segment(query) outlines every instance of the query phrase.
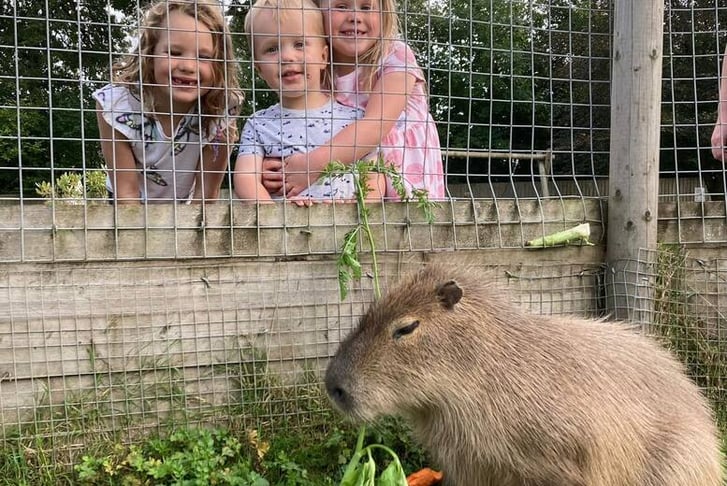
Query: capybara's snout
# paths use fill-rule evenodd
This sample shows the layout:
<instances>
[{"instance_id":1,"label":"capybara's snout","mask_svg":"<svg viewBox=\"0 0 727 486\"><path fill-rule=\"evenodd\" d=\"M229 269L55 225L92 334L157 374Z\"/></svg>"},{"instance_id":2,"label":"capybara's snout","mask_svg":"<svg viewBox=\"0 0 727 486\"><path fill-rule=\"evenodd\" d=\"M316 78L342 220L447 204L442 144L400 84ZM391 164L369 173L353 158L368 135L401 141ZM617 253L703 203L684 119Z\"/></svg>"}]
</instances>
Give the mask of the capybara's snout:
<instances>
[{"instance_id":1,"label":"capybara's snout","mask_svg":"<svg viewBox=\"0 0 727 486\"><path fill-rule=\"evenodd\" d=\"M345 384L345 379L342 375L341 371L334 359L327 368L325 379L325 386L327 394L336 407L345 412L351 409L352 404L351 395Z\"/></svg>"}]
</instances>

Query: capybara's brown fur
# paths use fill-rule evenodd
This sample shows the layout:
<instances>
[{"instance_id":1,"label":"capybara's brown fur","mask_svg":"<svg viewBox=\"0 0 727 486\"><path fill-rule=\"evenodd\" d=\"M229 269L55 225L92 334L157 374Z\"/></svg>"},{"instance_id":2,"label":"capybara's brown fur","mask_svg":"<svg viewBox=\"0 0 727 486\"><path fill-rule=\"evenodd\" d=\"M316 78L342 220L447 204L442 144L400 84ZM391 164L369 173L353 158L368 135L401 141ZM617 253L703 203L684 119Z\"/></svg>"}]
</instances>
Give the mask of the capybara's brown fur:
<instances>
[{"instance_id":1,"label":"capybara's brown fur","mask_svg":"<svg viewBox=\"0 0 727 486\"><path fill-rule=\"evenodd\" d=\"M445 484L460 486L722 486L721 454L711 410L697 387L687 377L680 363L657 343L622 324L569 317L548 317L531 314L510 303L486 282L488 276L469 271L432 266L405 278L370 308L358 326L342 343L327 369L325 381L330 398L341 411L356 420L371 421L382 415L400 415L409 421L416 436L445 474Z\"/></svg>"}]
</instances>

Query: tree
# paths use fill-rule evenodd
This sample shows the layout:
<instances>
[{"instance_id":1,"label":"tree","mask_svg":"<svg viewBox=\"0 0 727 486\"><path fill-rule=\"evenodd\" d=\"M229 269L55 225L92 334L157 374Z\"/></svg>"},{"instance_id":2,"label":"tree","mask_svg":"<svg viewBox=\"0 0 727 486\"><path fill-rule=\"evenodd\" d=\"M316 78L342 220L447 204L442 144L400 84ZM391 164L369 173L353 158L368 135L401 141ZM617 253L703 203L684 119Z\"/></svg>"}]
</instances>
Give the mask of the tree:
<instances>
[{"instance_id":1,"label":"tree","mask_svg":"<svg viewBox=\"0 0 727 486\"><path fill-rule=\"evenodd\" d=\"M55 179L57 172L73 168L100 167L102 162L98 149L94 104L90 94L101 83L107 82L111 53L116 53L128 46L128 26L126 22L116 23L106 1L94 0L79 2L68 0L53 0L47 3L49 10L30 0L19 0L12 2L4 2L0 10L5 19L13 19L0 27L0 42L5 46L17 46L17 52L11 47L0 48L0 71L11 75L0 79L0 106L13 108L0 108L0 162L5 170L0 173L0 184L4 192L13 192L33 197L35 182ZM136 2L129 1L117 7L121 17L132 19Z\"/></svg>"},{"instance_id":2,"label":"tree","mask_svg":"<svg viewBox=\"0 0 727 486\"><path fill-rule=\"evenodd\" d=\"M664 174L695 174L699 171L707 185L709 192L724 193L724 168L722 163L712 158L710 137L716 118L719 76L726 40L724 35L719 35L718 26L727 24L727 9L718 8L712 0L669 0L665 8L664 69L662 85L662 116L660 168Z\"/></svg>"},{"instance_id":3,"label":"tree","mask_svg":"<svg viewBox=\"0 0 727 486\"><path fill-rule=\"evenodd\" d=\"M418 0L410 0L401 4L405 38L418 54L420 63L427 72L432 114L439 124L440 140L444 146L455 149L518 150L545 149L549 147L547 131L533 129L537 115L532 108L539 91L533 76L532 11L529 2L473 2L462 0L453 0L449 2L429 2ZM448 169L451 180L454 174L478 174L509 173L509 162L493 161L482 163L478 161L469 166L465 160L451 160Z\"/></svg>"}]
</instances>

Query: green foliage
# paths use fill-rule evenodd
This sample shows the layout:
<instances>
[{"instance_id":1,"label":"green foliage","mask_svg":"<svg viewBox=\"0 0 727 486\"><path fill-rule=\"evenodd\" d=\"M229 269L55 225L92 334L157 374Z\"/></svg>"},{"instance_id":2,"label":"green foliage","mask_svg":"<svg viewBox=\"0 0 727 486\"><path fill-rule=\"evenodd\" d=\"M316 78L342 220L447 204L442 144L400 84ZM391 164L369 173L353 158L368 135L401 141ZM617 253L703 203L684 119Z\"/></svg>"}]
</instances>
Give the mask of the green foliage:
<instances>
[{"instance_id":1,"label":"green foliage","mask_svg":"<svg viewBox=\"0 0 727 486\"><path fill-rule=\"evenodd\" d=\"M184 429L173 432L169 437L151 439L142 446L132 445L127 448L120 445L116 446L113 454L103 457L83 456L81 463L75 467L81 484L95 484L142 485L146 484L167 485L209 485L269 486L268 482L252 469L252 463L242 455L243 445L223 429L196 429Z\"/></svg>"},{"instance_id":2,"label":"green foliage","mask_svg":"<svg viewBox=\"0 0 727 486\"><path fill-rule=\"evenodd\" d=\"M106 178L105 172L100 170L86 172L85 176L77 172L65 172L56 179L55 186L49 182L45 181L36 183L36 193L46 199L60 199L71 204L82 204L88 199L104 199L108 196L105 184Z\"/></svg>"},{"instance_id":3,"label":"green foliage","mask_svg":"<svg viewBox=\"0 0 727 486\"><path fill-rule=\"evenodd\" d=\"M397 454L388 447L378 444L371 444L364 447L365 428L361 427L359 434L355 451L351 460L345 470L339 486L407 486L406 476ZM377 449L381 450L389 455L390 462L380 475L377 481L376 476L377 464L373 457L373 451Z\"/></svg>"},{"instance_id":4,"label":"green foliage","mask_svg":"<svg viewBox=\"0 0 727 486\"><path fill-rule=\"evenodd\" d=\"M91 346L87 351L94 374L94 388L83 397L70 397L63 403L48 404L46 397L40 397L38 411L27 427L15 430L7 427L0 445L0 485L53 486L67 484L119 485L216 484L303 486L335 486L355 449L355 427L331 410L316 373L306 372L297 384L283 383L278 375L268 370L265 357L247 348L241 350L241 363L220 365L215 371L220 377L224 371L233 383L238 370L240 395L233 400L238 405L206 408L201 415L185 409L191 397L186 397L183 388L171 388L170 377L180 373L175 367L158 359L141 364L151 375L147 379L121 374L114 377ZM427 464L427 457L412 441L409 429L398 420L388 419L372 425L365 436L365 443L384 443L397 454L404 470L415 471ZM153 396L162 401L167 394L178 399L165 401L161 410L146 401ZM374 460L384 464L388 459L379 448L372 447ZM144 435L144 424L148 429L173 431L168 434ZM210 429L192 425L210 423ZM128 409L120 416L119 405Z\"/></svg>"},{"instance_id":5,"label":"green foliage","mask_svg":"<svg viewBox=\"0 0 727 486\"><path fill-rule=\"evenodd\" d=\"M339 162L330 162L322 172L322 177L329 177L348 173L354 175L355 193L359 219L359 224L345 235L337 262L340 295L342 300L348 295L350 282L362 277L362 269L358 252L360 237L362 233L372 255L372 267L375 298L379 298L381 294L379 282L379 272L377 263L375 242L369 220L370 211L367 205L366 198L370 192L369 183L371 173L378 173L390 180L401 201L406 202L412 200L416 201L418 207L424 214L430 225L435 220L433 211L439 204L428 199L428 192L424 189L414 189L411 196L408 195L403 178L394 165L385 163L381 157L375 160L360 160L348 166Z\"/></svg>"},{"instance_id":6,"label":"green foliage","mask_svg":"<svg viewBox=\"0 0 727 486\"><path fill-rule=\"evenodd\" d=\"M348 443L353 434L351 424L334 421L330 415L326 422L328 427L281 429L264 440L253 430L241 430L234 428L181 428L166 437L155 436L127 445L117 443L83 456L74 467L75 475L68 483L87 485L172 485L325 486L356 484L367 485L406 485L404 471L419 470L426 462L426 458L419 448L409 441L409 431L395 420L383 421L372 427L372 431L359 436L356 444ZM361 459L365 460L366 470L376 473L376 464L386 465L375 483L349 483L348 478L357 477ZM48 482L28 484L57 484L61 470L48 476ZM367 441L393 443L390 447L375 444L364 446ZM27 467L13 477L29 478ZM407 458L408 462L400 461L398 457ZM346 460L352 453L353 460ZM11 484L24 484L20 481Z\"/></svg>"},{"instance_id":7,"label":"green foliage","mask_svg":"<svg viewBox=\"0 0 727 486\"><path fill-rule=\"evenodd\" d=\"M690 290L686 277L687 253L684 248L674 245L662 245L658 253L654 316L654 322L651 329L654 334L662 337L666 344L686 365L688 374L704 391L714 409L718 425L723 434L727 434L727 343L718 335L719 331L705 321L690 308L691 297L696 293Z\"/></svg>"}]
</instances>

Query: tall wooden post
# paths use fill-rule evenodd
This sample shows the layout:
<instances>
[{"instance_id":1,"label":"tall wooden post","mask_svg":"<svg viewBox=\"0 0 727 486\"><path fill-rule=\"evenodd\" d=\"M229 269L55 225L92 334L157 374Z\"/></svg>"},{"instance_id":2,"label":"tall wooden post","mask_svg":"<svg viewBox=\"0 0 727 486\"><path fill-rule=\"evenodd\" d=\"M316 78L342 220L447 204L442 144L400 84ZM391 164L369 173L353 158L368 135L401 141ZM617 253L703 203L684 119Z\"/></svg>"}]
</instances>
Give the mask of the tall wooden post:
<instances>
[{"instance_id":1,"label":"tall wooden post","mask_svg":"<svg viewBox=\"0 0 727 486\"><path fill-rule=\"evenodd\" d=\"M647 258L656 249L657 237L659 146L661 111L661 92L664 4L664 0L614 0L615 18L613 40L611 96L611 128L607 244L607 306L614 317L639 322L648 322L653 304L651 300L653 284Z\"/></svg>"}]
</instances>

